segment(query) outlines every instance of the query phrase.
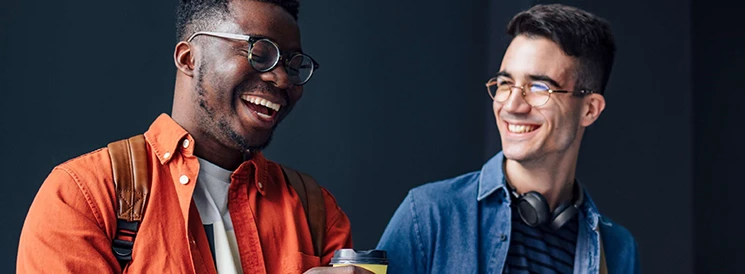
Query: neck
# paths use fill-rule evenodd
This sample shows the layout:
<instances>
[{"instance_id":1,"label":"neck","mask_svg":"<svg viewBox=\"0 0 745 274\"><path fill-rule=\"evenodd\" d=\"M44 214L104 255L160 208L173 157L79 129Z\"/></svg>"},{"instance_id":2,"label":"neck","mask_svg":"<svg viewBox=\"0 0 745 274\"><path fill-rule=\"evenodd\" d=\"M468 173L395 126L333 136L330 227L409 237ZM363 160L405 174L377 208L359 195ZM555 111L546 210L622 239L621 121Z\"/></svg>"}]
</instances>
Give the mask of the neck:
<instances>
[{"instance_id":1,"label":"neck","mask_svg":"<svg viewBox=\"0 0 745 274\"><path fill-rule=\"evenodd\" d=\"M571 153L565 152L560 154L548 155L540 159L525 161L505 160L504 171L508 182L521 194L531 191L536 191L545 197L552 212L559 203L572 199L577 157L577 152Z\"/></svg>"},{"instance_id":2,"label":"neck","mask_svg":"<svg viewBox=\"0 0 745 274\"><path fill-rule=\"evenodd\" d=\"M192 135L195 141L194 155L212 163L224 169L233 171L237 169L246 159L250 158L250 154L248 152L244 153L233 148L229 148L221 145L207 138Z\"/></svg>"}]
</instances>

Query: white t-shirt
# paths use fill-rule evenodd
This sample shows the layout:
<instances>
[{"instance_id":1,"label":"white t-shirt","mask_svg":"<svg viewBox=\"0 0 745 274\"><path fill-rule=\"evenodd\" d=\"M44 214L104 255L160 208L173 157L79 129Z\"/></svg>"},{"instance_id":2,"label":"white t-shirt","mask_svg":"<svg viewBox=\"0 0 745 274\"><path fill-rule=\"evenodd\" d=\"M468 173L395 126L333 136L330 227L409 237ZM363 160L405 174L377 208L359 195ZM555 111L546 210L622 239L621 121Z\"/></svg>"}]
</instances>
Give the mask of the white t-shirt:
<instances>
[{"instance_id":1,"label":"white t-shirt","mask_svg":"<svg viewBox=\"0 0 745 274\"><path fill-rule=\"evenodd\" d=\"M207 225L211 225L214 242L213 256L214 256L217 272L223 274L243 273L240 260L236 238L228 209L228 193L232 171L226 170L203 159L198 158L200 166L198 177L193 196L194 201L196 205L203 224L208 229Z\"/></svg>"}]
</instances>

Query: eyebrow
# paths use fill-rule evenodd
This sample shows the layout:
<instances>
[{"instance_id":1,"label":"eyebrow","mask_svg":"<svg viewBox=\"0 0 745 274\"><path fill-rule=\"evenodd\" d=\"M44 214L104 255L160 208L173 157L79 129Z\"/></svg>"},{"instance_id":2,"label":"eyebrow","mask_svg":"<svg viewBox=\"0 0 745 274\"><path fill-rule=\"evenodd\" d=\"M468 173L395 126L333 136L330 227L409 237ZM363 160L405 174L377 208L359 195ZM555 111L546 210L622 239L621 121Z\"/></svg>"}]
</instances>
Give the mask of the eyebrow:
<instances>
[{"instance_id":1,"label":"eyebrow","mask_svg":"<svg viewBox=\"0 0 745 274\"><path fill-rule=\"evenodd\" d=\"M560 84L558 84L558 82L548 76L544 75L532 75L532 74L528 76L532 81L543 81L548 82L552 85L558 88L562 88Z\"/></svg>"},{"instance_id":2,"label":"eyebrow","mask_svg":"<svg viewBox=\"0 0 745 274\"><path fill-rule=\"evenodd\" d=\"M505 71L501 71L496 74L496 77L503 77L512 78L511 75L507 72Z\"/></svg>"},{"instance_id":3,"label":"eyebrow","mask_svg":"<svg viewBox=\"0 0 745 274\"><path fill-rule=\"evenodd\" d=\"M562 88L560 84L557 81L546 75L539 75L531 74L527 77L532 81L545 81L558 88ZM505 71L501 71L496 74L496 77L502 77L513 78L510 73L509 73Z\"/></svg>"}]
</instances>

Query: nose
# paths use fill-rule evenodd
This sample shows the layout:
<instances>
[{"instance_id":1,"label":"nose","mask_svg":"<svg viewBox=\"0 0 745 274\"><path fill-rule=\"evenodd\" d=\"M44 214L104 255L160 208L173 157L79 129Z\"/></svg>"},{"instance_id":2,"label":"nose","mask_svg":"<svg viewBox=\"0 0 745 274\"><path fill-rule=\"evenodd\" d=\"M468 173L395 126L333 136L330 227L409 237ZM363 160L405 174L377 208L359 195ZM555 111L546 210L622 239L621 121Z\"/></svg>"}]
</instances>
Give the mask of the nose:
<instances>
[{"instance_id":1,"label":"nose","mask_svg":"<svg viewBox=\"0 0 745 274\"><path fill-rule=\"evenodd\" d=\"M518 87L513 87L511 91L510 96L505 101L501 103L502 105L502 109L508 112L513 113L527 113L531 111L532 105L528 104L523 96L523 89Z\"/></svg>"},{"instance_id":2,"label":"nose","mask_svg":"<svg viewBox=\"0 0 745 274\"><path fill-rule=\"evenodd\" d=\"M285 68L284 64L281 59L273 70L268 71L261 74L261 79L266 82L271 82L276 87L282 89L288 89L293 87L295 85L291 81L289 76Z\"/></svg>"}]
</instances>

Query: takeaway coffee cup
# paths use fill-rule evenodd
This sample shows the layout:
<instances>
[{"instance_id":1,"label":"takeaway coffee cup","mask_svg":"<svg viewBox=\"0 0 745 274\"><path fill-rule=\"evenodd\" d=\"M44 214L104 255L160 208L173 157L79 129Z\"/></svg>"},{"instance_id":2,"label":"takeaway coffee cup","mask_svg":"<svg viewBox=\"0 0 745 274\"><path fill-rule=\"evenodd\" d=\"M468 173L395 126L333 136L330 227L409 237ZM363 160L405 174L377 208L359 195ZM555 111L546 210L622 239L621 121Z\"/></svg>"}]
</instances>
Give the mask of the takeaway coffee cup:
<instances>
[{"instance_id":1,"label":"takeaway coffee cup","mask_svg":"<svg viewBox=\"0 0 745 274\"><path fill-rule=\"evenodd\" d=\"M386 251L382 250L365 250L341 249L336 251L330 263L335 267L349 265L353 265L364 268L376 274L386 274L387 270L388 262Z\"/></svg>"}]
</instances>

